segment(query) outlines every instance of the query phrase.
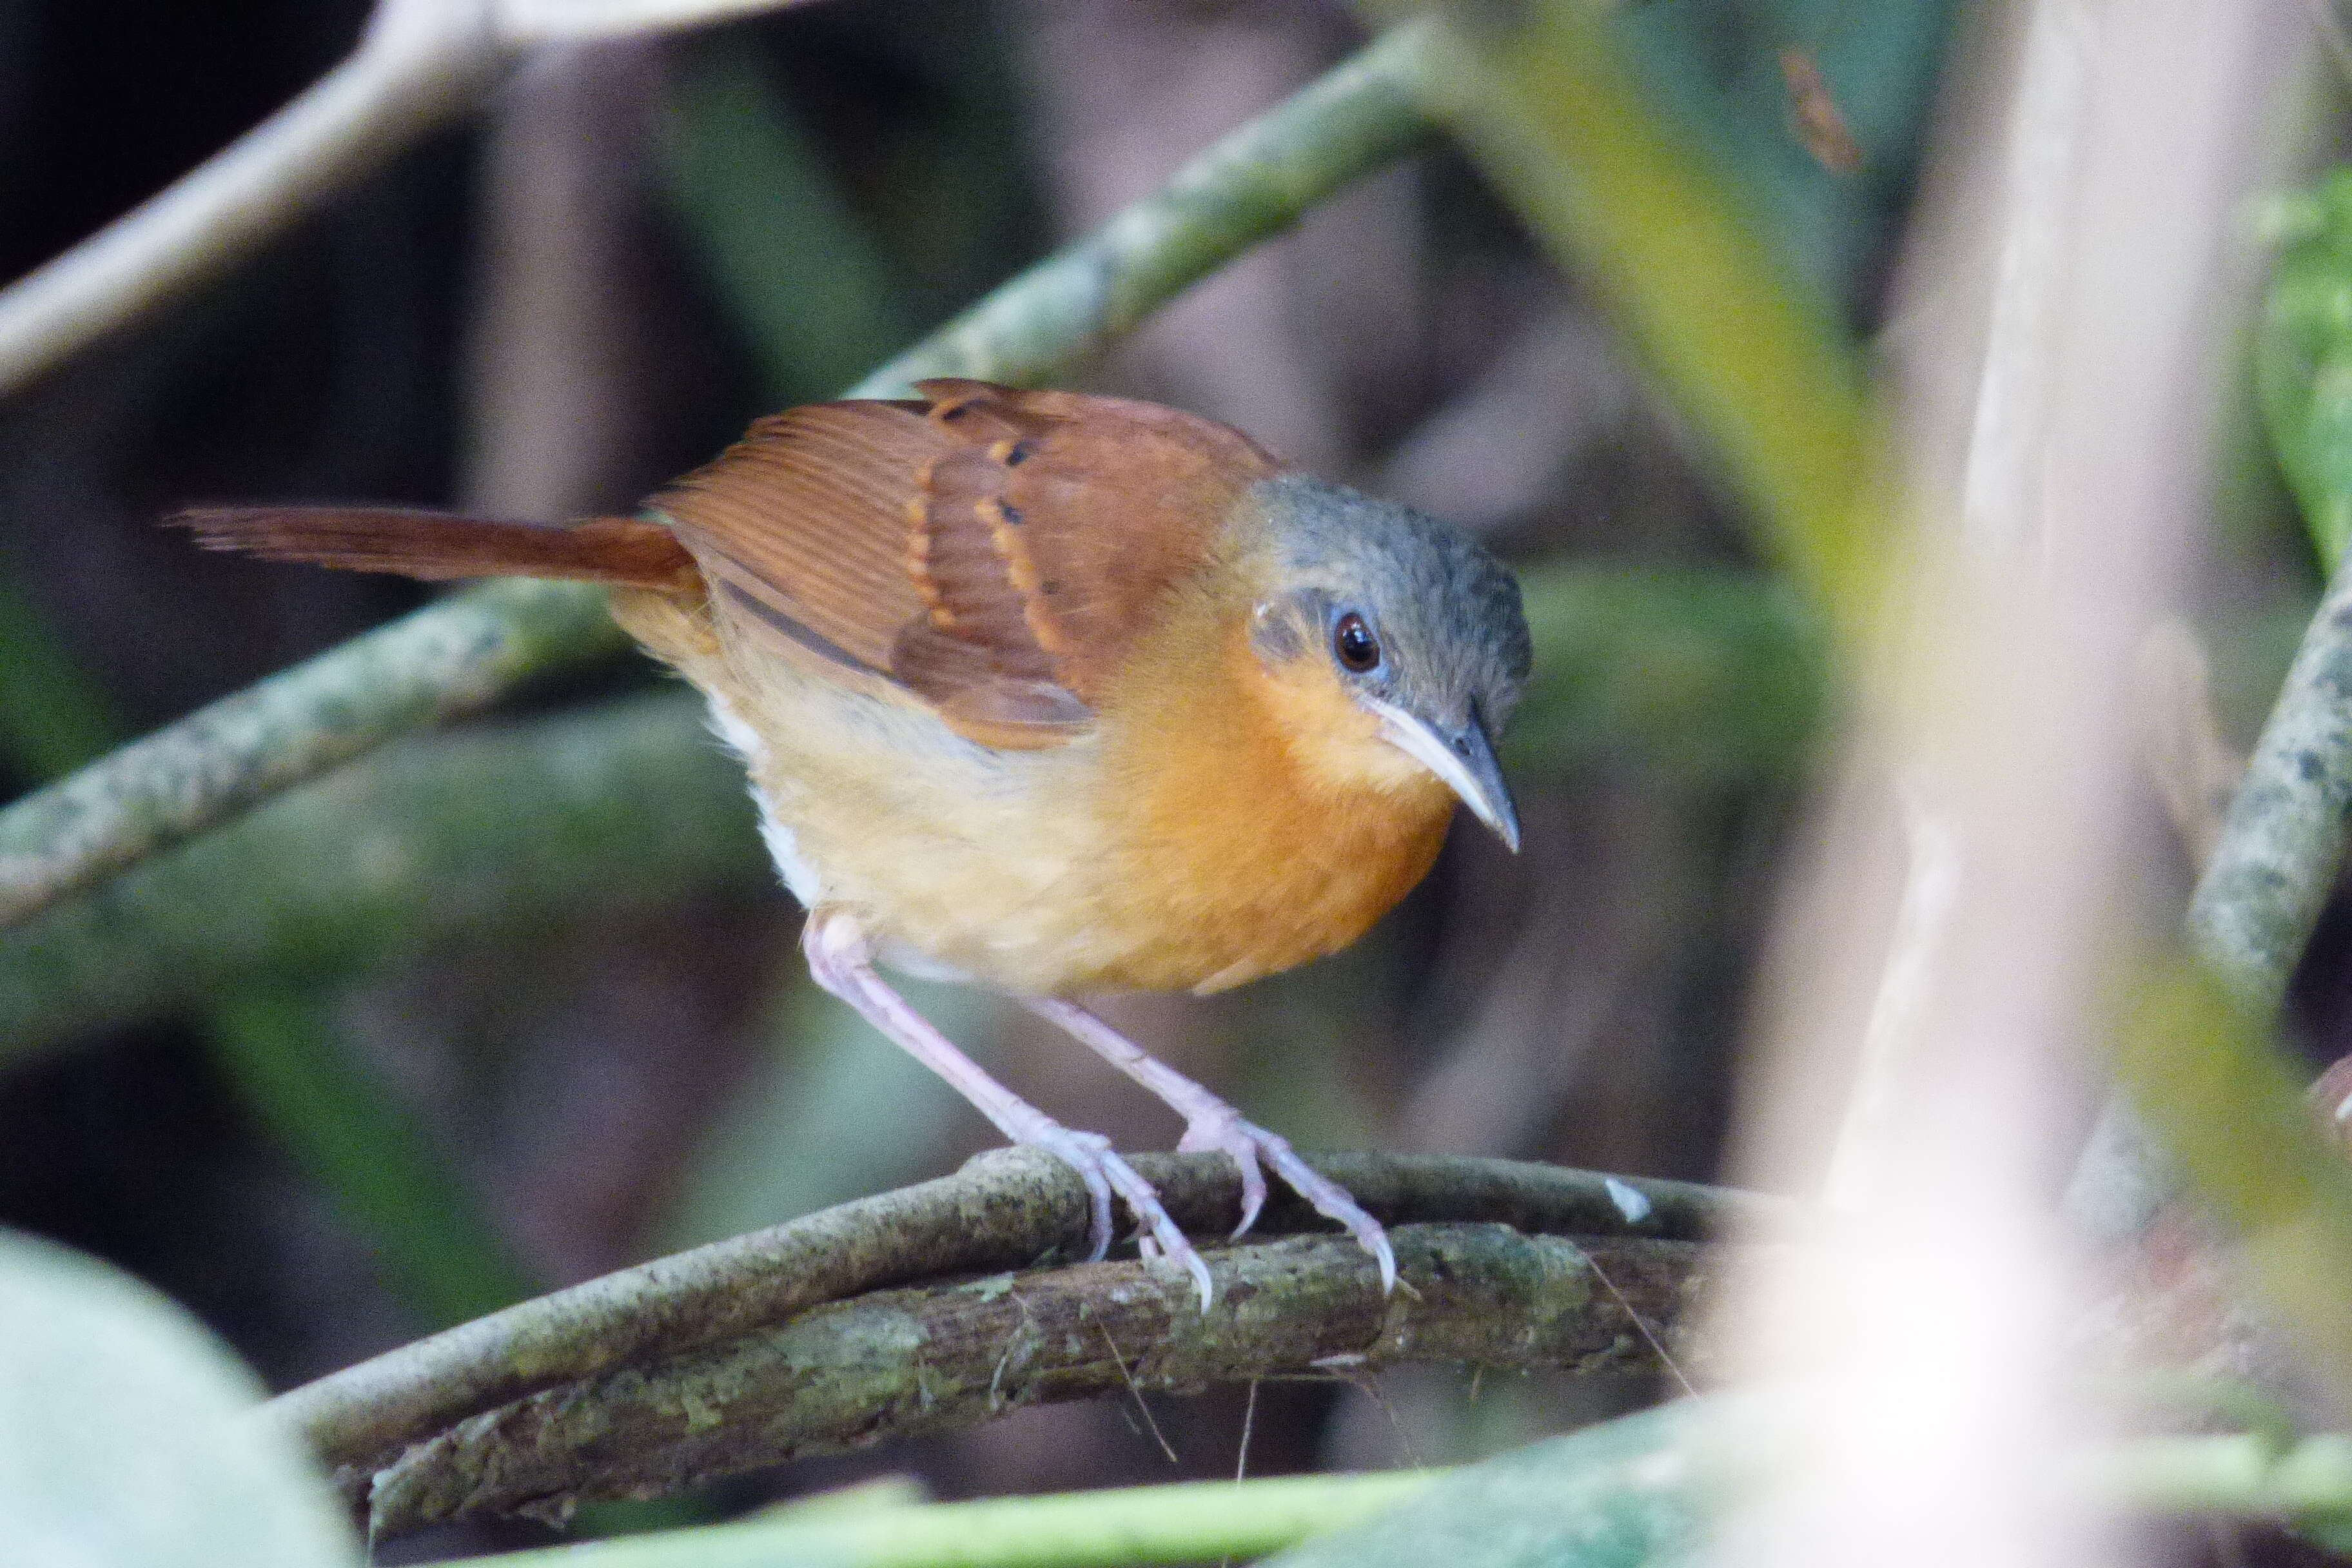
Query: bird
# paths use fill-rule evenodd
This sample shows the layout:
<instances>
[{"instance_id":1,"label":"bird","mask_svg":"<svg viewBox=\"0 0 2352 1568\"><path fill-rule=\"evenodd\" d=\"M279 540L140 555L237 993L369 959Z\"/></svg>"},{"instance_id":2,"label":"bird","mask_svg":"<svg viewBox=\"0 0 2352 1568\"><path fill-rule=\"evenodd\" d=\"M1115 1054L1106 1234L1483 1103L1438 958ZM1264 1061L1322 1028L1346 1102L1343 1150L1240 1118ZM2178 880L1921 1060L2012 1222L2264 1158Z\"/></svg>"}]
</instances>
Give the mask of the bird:
<instances>
[{"instance_id":1,"label":"bird","mask_svg":"<svg viewBox=\"0 0 2352 1568\"><path fill-rule=\"evenodd\" d=\"M1515 575L1484 547L1444 521L1301 472L1227 424L1139 400L942 377L916 384L914 397L814 403L760 419L724 454L648 497L635 514L548 524L372 505L198 507L174 516L205 548L432 580L520 575L603 584L619 626L705 694L712 730L745 763L766 848L806 915L802 943L813 979L946 1080L1012 1141L1052 1152L1079 1173L1088 1193L1090 1257L1107 1256L1115 1194L1127 1206L1141 1256L1184 1268L1209 1306L1210 1271L1145 1180L1102 1136L1065 1127L992 1078L905 1000L882 970L987 987L1016 1000L1131 1077L1185 1119L1180 1149L1225 1152L1242 1173L1241 1235L1265 1203L1267 1168L1358 1241L1393 1289L1394 1252L1378 1220L1280 1137L1125 1038L1079 999L1120 991L1217 993L1348 946L1424 877L1459 802L1516 852L1519 822L1494 748L1530 673L1530 640Z\"/></svg>"}]
</instances>

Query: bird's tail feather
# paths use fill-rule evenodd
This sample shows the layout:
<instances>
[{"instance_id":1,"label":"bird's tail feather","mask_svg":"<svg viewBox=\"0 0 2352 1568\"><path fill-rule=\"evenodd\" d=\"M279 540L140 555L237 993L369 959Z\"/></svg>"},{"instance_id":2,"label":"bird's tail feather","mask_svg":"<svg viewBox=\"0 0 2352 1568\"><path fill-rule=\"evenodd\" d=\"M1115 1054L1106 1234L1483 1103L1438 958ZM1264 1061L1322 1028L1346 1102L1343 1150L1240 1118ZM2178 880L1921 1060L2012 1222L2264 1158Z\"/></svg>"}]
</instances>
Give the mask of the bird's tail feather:
<instances>
[{"instance_id":1,"label":"bird's tail feather","mask_svg":"<svg viewBox=\"0 0 2352 1568\"><path fill-rule=\"evenodd\" d=\"M699 593L704 584L693 558L668 529L654 521L603 517L568 525L484 520L425 510L355 507L234 507L187 509L170 520L190 530L205 548L242 552L270 559L436 580L494 576L527 576L591 582L676 594Z\"/></svg>"}]
</instances>

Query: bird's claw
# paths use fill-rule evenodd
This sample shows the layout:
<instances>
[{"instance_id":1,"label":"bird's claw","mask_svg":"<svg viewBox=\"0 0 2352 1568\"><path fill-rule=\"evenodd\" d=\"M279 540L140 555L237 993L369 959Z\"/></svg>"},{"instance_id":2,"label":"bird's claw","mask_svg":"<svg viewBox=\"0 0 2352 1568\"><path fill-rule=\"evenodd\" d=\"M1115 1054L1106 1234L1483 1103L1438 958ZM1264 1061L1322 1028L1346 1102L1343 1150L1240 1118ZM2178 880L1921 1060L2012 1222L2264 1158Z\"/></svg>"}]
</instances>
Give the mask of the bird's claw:
<instances>
[{"instance_id":1,"label":"bird's claw","mask_svg":"<svg viewBox=\"0 0 2352 1568\"><path fill-rule=\"evenodd\" d=\"M1275 1136L1244 1121L1232 1107L1222 1105L1190 1119L1176 1149L1181 1152L1208 1152L1227 1153L1238 1168L1242 1184L1241 1218L1232 1234L1236 1238L1251 1229L1262 1210L1268 1190L1258 1155L1261 1140Z\"/></svg>"},{"instance_id":2,"label":"bird's claw","mask_svg":"<svg viewBox=\"0 0 2352 1568\"><path fill-rule=\"evenodd\" d=\"M1098 1261L1106 1256L1112 1237L1111 1211L1111 1186L1105 1157L1115 1159L1107 1138L1099 1134L1075 1131L1050 1122L1026 1133L1021 1141L1055 1155L1077 1172L1089 1195L1088 1261Z\"/></svg>"},{"instance_id":3,"label":"bird's claw","mask_svg":"<svg viewBox=\"0 0 2352 1568\"><path fill-rule=\"evenodd\" d=\"M1209 1151L1226 1152L1239 1168L1243 1187L1242 1219L1234 1235L1246 1233L1258 1215L1267 1190L1260 1162L1272 1166L1277 1175L1320 1214L1340 1225L1377 1263L1384 1294L1392 1291L1398 1279L1394 1254L1382 1226L1341 1186L1311 1168L1282 1136L1246 1121L1228 1106L1192 1118L1178 1148L1182 1152Z\"/></svg>"},{"instance_id":4,"label":"bird's claw","mask_svg":"<svg viewBox=\"0 0 2352 1568\"><path fill-rule=\"evenodd\" d=\"M1207 1264L1167 1212L1155 1189L1100 1134L1074 1131L1057 1125L1037 1130L1024 1140L1057 1156L1075 1169L1086 1184L1092 1202L1089 1261L1106 1257L1111 1236L1109 1196L1114 1191L1125 1203L1137 1226L1139 1249L1147 1259L1169 1261L1181 1266L1196 1284L1201 1309L1207 1311L1213 1299L1213 1285Z\"/></svg>"}]
</instances>

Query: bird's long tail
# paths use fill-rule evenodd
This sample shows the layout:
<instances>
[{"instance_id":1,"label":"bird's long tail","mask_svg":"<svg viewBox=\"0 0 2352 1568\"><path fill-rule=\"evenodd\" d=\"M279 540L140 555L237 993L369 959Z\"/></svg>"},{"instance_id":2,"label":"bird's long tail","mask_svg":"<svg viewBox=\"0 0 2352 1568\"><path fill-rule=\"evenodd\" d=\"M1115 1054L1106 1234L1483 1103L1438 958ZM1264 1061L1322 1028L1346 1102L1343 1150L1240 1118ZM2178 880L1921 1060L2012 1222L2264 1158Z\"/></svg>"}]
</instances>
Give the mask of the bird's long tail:
<instances>
[{"instance_id":1,"label":"bird's long tail","mask_svg":"<svg viewBox=\"0 0 2352 1568\"><path fill-rule=\"evenodd\" d=\"M667 528L653 521L604 517L567 525L483 520L424 510L354 507L239 507L189 509L169 520L190 530L205 548L254 554L264 558L436 580L494 576L527 576L590 582L681 595L701 592L703 580L692 556Z\"/></svg>"}]
</instances>

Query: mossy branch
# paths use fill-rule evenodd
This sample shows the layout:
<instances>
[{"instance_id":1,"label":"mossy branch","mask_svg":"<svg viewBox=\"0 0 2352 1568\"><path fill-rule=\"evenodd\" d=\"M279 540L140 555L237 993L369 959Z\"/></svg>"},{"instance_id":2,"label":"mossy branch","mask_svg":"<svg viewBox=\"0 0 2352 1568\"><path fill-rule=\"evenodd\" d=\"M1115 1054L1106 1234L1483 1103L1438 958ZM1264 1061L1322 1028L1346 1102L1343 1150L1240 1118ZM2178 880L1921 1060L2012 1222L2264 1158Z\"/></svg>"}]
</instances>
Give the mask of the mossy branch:
<instances>
[{"instance_id":1,"label":"mossy branch","mask_svg":"<svg viewBox=\"0 0 2352 1568\"><path fill-rule=\"evenodd\" d=\"M488 705L532 675L611 655L625 644L606 613L602 591L572 584L509 580L470 588L199 711L0 811L0 927L20 923L68 895L403 733Z\"/></svg>"},{"instance_id":2,"label":"mossy branch","mask_svg":"<svg viewBox=\"0 0 2352 1568\"><path fill-rule=\"evenodd\" d=\"M2256 747L2190 907L2190 937L2200 953L2249 1002L2265 1010L2278 1006L2343 866L2347 811L2352 811L2352 570L2341 570L2315 614Z\"/></svg>"},{"instance_id":3,"label":"mossy branch","mask_svg":"<svg viewBox=\"0 0 2352 1568\"><path fill-rule=\"evenodd\" d=\"M471 588L198 712L0 812L0 927L21 922L63 898L394 736L488 704L537 674L605 656L620 645L598 590L570 584L504 582ZM1297 96L1199 155L1158 193L1114 217L1097 234L1024 274L858 386L860 395L898 390L918 376L949 373L1029 383L1094 351L1185 286L1292 222L1342 185L1416 145L1430 132L1414 90L1428 34L1409 26L1381 39Z\"/></svg>"},{"instance_id":4,"label":"mossy branch","mask_svg":"<svg viewBox=\"0 0 2352 1568\"><path fill-rule=\"evenodd\" d=\"M877 1292L808 1310L778 1326L705 1350L551 1389L457 1424L376 1472L369 1490L371 1531L379 1538L452 1518L526 1512L561 1520L579 1500L666 1496L747 1469L905 1436L955 1430L1026 1405L1122 1392L1189 1392L1248 1379L1353 1376L1405 1362L1580 1373L1658 1370L1662 1347L1678 1360L1689 1353L1684 1309L1706 1287L1714 1249L1697 1242L1535 1237L1494 1225L1408 1225L1394 1229L1400 1288L1384 1298L1370 1258L1348 1237L1302 1236L1209 1251L1217 1298L1203 1314L1185 1276L1135 1261L989 1276L962 1284Z\"/></svg>"},{"instance_id":5,"label":"mossy branch","mask_svg":"<svg viewBox=\"0 0 2352 1568\"><path fill-rule=\"evenodd\" d=\"M307 1444L356 1496L376 1472L457 1424L547 1390L693 1353L775 1328L819 1305L944 1276L985 1274L1079 1250L1087 1221L1084 1189L1065 1165L1034 1151L1005 1150L980 1156L954 1176L839 1206L791 1224L654 1262L515 1307L341 1373L273 1400L258 1418L284 1426ZM1680 1243L1772 1212L1767 1200L1668 1182L1635 1181L1532 1164L1455 1158L1322 1155L1314 1162L1390 1225L1502 1225L1528 1237L1561 1236ZM1238 1215L1238 1180L1229 1161L1212 1155L1139 1156L1138 1164L1189 1232L1210 1236L1231 1228ZM1260 1222L1267 1237L1319 1225L1300 1205L1277 1200ZM1356 1278L1344 1248L1325 1258L1318 1289ZM1643 1266L1630 1262L1619 1289L1644 1289Z\"/></svg>"}]
</instances>

